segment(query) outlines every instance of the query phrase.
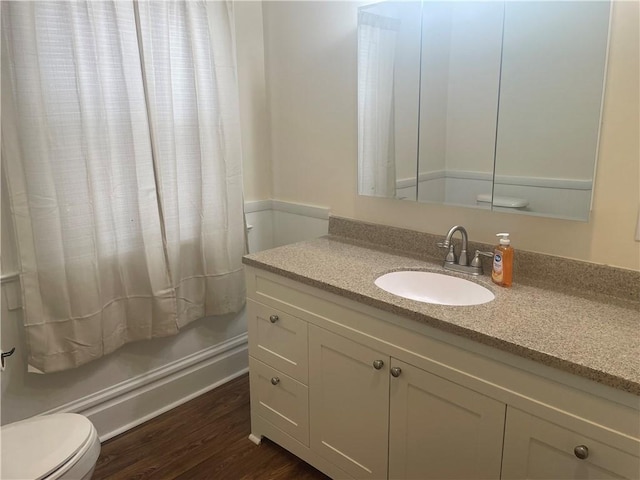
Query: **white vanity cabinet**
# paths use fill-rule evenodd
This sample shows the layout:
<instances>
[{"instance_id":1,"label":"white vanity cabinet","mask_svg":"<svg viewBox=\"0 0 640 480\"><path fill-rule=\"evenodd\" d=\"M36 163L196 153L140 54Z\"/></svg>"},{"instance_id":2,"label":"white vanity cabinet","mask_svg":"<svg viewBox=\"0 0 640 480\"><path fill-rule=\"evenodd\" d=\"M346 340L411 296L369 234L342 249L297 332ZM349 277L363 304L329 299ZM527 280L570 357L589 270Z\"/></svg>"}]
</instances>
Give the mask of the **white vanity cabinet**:
<instances>
[{"instance_id":1,"label":"white vanity cabinet","mask_svg":"<svg viewBox=\"0 0 640 480\"><path fill-rule=\"evenodd\" d=\"M393 358L391 364L389 459L389 479L498 479L500 475L506 404Z\"/></svg>"},{"instance_id":2,"label":"white vanity cabinet","mask_svg":"<svg viewBox=\"0 0 640 480\"><path fill-rule=\"evenodd\" d=\"M505 413L505 404L444 379L373 349L311 324L309 328L309 373L311 432L311 448L355 478L387 478L417 480L458 478L497 479L500 475Z\"/></svg>"},{"instance_id":3,"label":"white vanity cabinet","mask_svg":"<svg viewBox=\"0 0 640 480\"><path fill-rule=\"evenodd\" d=\"M248 313L251 393L252 438L257 444L264 435L334 478L396 479L599 478L640 478L640 402L638 397L539 364L303 284L262 270L247 266ZM589 451L586 459L578 458L583 452L581 445Z\"/></svg>"}]
</instances>

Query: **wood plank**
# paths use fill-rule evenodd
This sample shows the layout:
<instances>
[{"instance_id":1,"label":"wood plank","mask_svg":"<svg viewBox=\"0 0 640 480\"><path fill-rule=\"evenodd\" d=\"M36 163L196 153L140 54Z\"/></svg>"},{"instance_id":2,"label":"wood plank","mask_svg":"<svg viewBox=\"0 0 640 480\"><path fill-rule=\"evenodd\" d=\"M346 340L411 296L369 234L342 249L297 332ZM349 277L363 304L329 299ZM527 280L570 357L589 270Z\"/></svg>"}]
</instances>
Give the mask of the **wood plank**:
<instances>
[{"instance_id":1,"label":"wood plank","mask_svg":"<svg viewBox=\"0 0 640 480\"><path fill-rule=\"evenodd\" d=\"M326 476L279 446L265 439L259 447L249 441L250 423L249 380L247 374L228 383L104 443L94 474L94 480L155 479L248 479L259 478L279 479L327 480Z\"/></svg>"}]
</instances>

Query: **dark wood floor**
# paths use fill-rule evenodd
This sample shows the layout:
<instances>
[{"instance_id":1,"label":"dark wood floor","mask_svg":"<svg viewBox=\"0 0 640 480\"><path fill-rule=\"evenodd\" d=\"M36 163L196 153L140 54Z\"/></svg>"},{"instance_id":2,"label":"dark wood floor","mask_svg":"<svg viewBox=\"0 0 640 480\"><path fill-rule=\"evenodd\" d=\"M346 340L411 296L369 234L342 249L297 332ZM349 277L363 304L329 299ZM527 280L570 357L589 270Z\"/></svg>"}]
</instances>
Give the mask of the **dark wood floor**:
<instances>
[{"instance_id":1,"label":"dark wood floor","mask_svg":"<svg viewBox=\"0 0 640 480\"><path fill-rule=\"evenodd\" d=\"M220 479L224 480L249 479L278 479L325 480L329 478L266 438L259 447L248 440L250 426L249 383L247 374L108 441L103 444L94 475L94 480L111 479Z\"/></svg>"}]
</instances>

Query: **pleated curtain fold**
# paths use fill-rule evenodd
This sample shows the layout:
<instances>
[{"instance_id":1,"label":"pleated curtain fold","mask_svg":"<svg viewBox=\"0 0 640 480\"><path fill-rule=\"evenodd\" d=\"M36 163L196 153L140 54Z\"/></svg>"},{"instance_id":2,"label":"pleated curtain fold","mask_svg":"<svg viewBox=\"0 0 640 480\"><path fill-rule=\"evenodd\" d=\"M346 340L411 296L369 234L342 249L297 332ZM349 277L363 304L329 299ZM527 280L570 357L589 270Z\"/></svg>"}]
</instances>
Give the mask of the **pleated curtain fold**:
<instances>
[{"instance_id":1,"label":"pleated curtain fold","mask_svg":"<svg viewBox=\"0 0 640 480\"><path fill-rule=\"evenodd\" d=\"M359 140L358 161L358 192L363 195L390 197L396 197L395 126L395 63L398 33L400 28L400 20L368 11L360 10L358 16L358 136Z\"/></svg>"},{"instance_id":2,"label":"pleated curtain fold","mask_svg":"<svg viewBox=\"0 0 640 480\"><path fill-rule=\"evenodd\" d=\"M236 312L242 308L244 297L241 269L243 237L241 163L237 99L230 19L227 3L179 2L135 2L119 0L94 2L2 2L2 167L8 187L20 258L25 331L31 372L51 372L75 367L111 352L127 342L175 334L181 326L206 315Z\"/></svg>"},{"instance_id":3,"label":"pleated curtain fold","mask_svg":"<svg viewBox=\"0 0 640 480\"><path fill-rule=\"evenodd\" d=\"M176 288L179 326L206 315L221 314L239 310L244 300L243 274L241 260L244 250L242 238L244 229L243 216L239 113L235 70L228 8L225 2L160 2L138 2L143 61L154 154L167 243L169 269ZM242 297L234 293L243 291Z\"/></svg>"}]
</instances>

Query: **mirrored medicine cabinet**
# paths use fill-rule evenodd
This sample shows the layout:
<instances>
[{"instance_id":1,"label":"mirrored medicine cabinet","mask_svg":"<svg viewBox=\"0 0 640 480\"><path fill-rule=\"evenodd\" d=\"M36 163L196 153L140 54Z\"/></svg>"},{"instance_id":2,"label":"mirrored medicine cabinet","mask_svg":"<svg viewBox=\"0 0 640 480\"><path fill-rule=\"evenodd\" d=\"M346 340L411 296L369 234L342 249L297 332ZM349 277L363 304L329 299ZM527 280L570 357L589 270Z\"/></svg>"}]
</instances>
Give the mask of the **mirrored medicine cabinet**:
<instances>
[{"instance_id":1,"label":"mirrored medicine cabinet","mask_svg":"<svg viewBox=\"0 0 640 480\"><path fill-rule=\"evenodd\" d=\"M598 146L609 35L610 1L432 1L383 2L358 8L358 194L587 221L589 216Z\"/></svg>"}]
</instances>

